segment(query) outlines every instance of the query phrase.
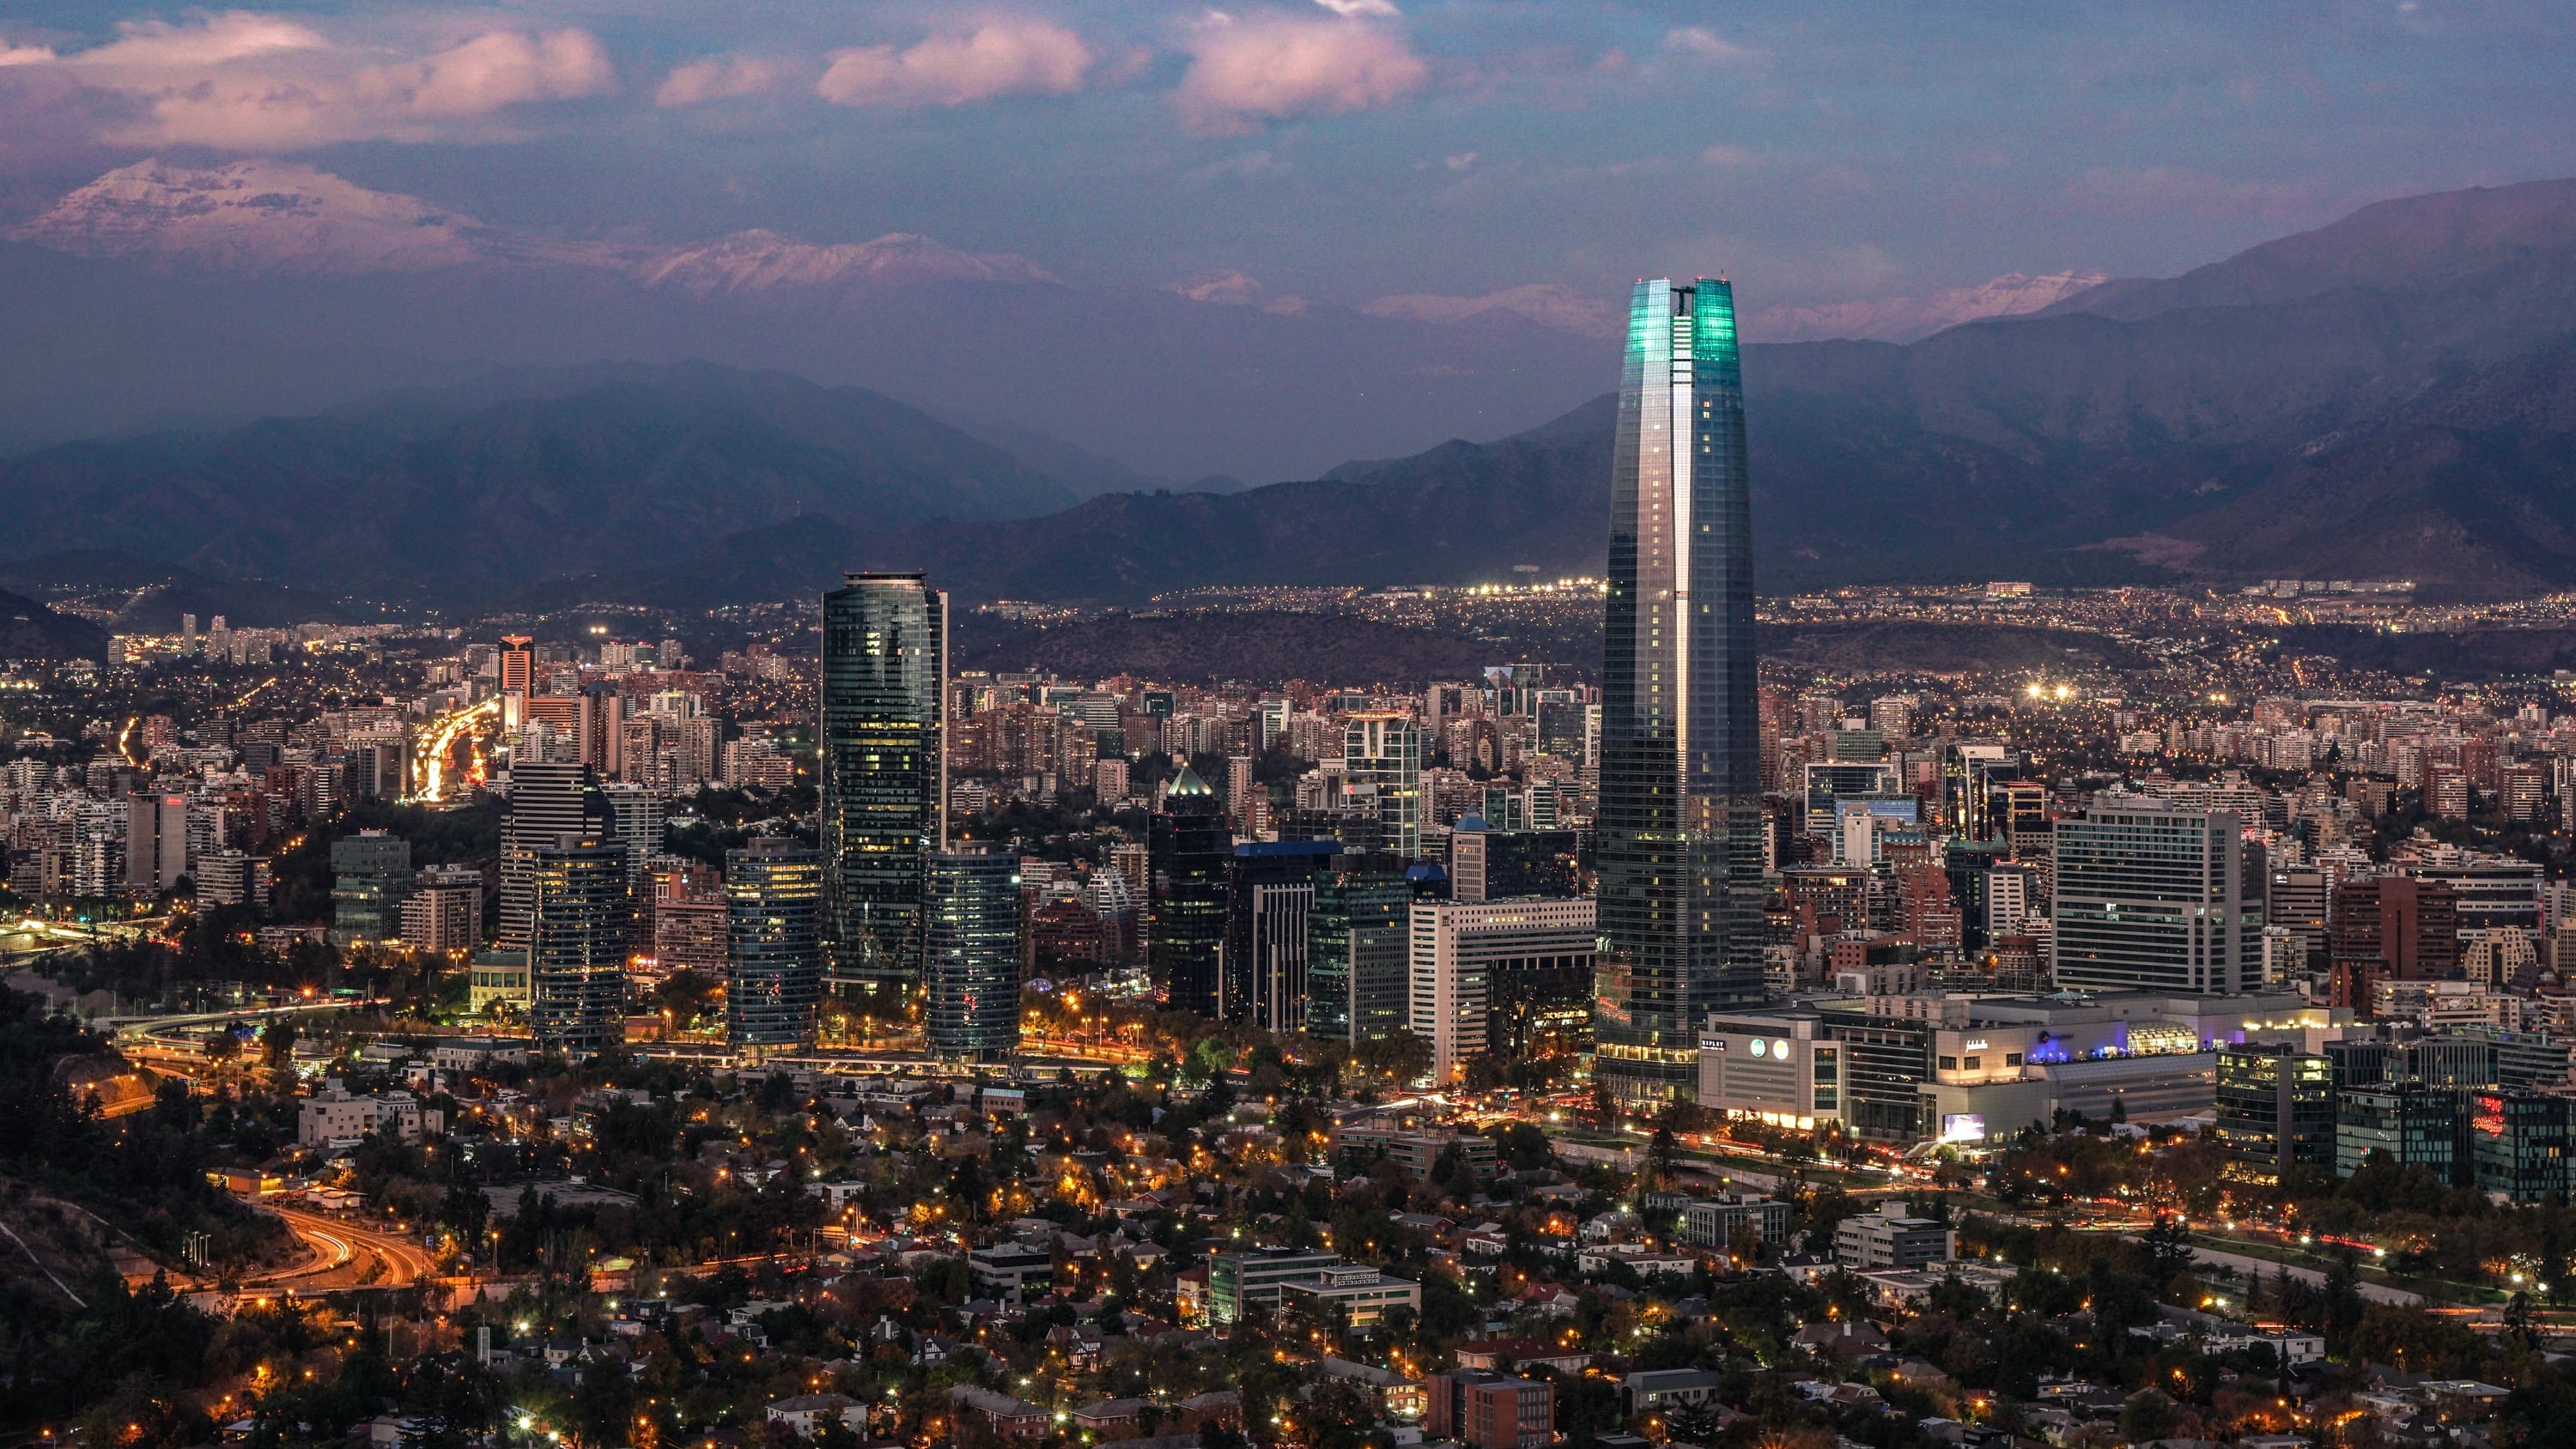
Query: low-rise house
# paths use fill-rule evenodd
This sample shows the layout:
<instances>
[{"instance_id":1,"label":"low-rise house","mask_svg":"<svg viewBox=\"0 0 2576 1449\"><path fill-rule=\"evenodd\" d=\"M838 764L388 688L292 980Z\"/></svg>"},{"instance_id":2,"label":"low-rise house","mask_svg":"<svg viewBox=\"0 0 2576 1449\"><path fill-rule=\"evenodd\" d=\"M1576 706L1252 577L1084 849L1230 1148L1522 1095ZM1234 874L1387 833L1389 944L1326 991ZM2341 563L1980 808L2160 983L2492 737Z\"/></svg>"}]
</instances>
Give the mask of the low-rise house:
<instances>
[{"instance_id":1,"label":"low-rise house","mask_svg":"<svg viewBox=\"0 0 2576 1449\"><path fill-rule=\"evenodd\" d=\"M1710 1370L1677 1369L1629 1372L1618 1386L1624 1410L1632 1420L1646 1414L1668 1412L1677 1407L1700 1408L1716 1403L1721 1376Z\"/></svg>"},{"instance_id":2,"label":"low-rise house","mask_svg":"<svg viewBox=\"0 0 2576 1449\"><path fill-rule=\"evenodd\" d=\"M1007 1438L1041 1439L1049 1432L1052 1417L1047 1410L1012 1396L975 1385L955 1385L949 1391L952 1414L976 1416L995 1433Z\"/></svg>"},{"instance_id":3,"label":"low-rise house","mask_svg":"<svg viewBox=\"0 0 2576 1449\"><path fill-rule=\"evenodd\" d=\"M1646 1276L1665 1275L1686 1276L1697 1268L1699 1259L1689 1254L1660 1250L1633 1243L1601 1244L1584 1248L1577 1254L1577 1271L1586 1274L1601 1273L1614 1264L1622 1265Z\"/></svg>"},{"instance_id":4,"label":"low-rise house","mask_svg":"<svg viewBox=\"0 0 2576 1449\"><path fill-rule=\"evenodd\" d=\"M812 1438L828 1423L837 1422L854 1431L865 1431L866 1407L856 1400L837 1393L813 1393L772 1401L766 1406L767 1421L786 1424L801 1437Z\"/></svg>"}]
</instances>

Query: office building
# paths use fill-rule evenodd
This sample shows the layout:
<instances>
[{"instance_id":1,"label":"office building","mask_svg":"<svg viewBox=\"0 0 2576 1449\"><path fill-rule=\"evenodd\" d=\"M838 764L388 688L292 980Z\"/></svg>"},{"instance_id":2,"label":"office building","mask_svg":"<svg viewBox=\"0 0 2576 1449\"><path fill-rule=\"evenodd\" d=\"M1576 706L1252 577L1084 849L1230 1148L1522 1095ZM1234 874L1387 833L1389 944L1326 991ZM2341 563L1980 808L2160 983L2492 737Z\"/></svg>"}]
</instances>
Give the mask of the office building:
<instances>
[{"instance_id":1,"label":"office building","mask_svg":"<svg viewBox=\"0 0 2576 1449\"><path fill-rule=\"evenodd\" d=\"M1373 1266L1346 1263L1327 1268L1312 1277L1287 1280L1280 1284L1280 1304L1283 1312L1299 1312L1312 1322L1344 1324L1364 1329L1382 1321L1390 1310L1401 1307L1418 1314L1421 1306L1420 1284L1392 1277Z\"/></svg>"},{"instance_id":2,"label":"office building","mask_svg":"<svg viewBox=\"0 0 2576 1449\"><path fill-rule=\"evenodd\" d=\"M590 770L579 763L531 761L512 766L501 829L498 944L505 949L525 949L530 938L536 850L559 843L567 835L614 839L614 820Z\"/></svg>"},{"instance_id":3,"label":"office building","mask_svg":"<svg viewBox=\"0 0 2576 1449\"><path fill-rule=\"evenodd\" d=\"M540 1044L577 1055L622 1044L626 961L636 907L623 844L600 834L572 834L533 848L528 956L531 1024Z\"/></svg>"},{"instance_id":4,"label":"office building","mask_svg":"<svg viewBox=\"0 0 2576 1449\"><path fill-rule=\"evenodd\" d=\"M1712 1199L1696 1199L1686 1203L1681 1216L1681 1237L1693 1247L1724 1252L1739 1236L1748 1235L1765 1244L1786 1245L1790 1239L1792 1212L1790 1203L1772 1198L1753 1198L1731 1193Z\"/></svg>"},{"instance_id":5,"label":"office building","mask_svg":"<svg viewBox=\"0 0 2576 1449\"><path fill-rule=\"evenodd\" d=\"M1597 838L1601 954L1598 965L1595 1075L1623 1105L1646 1110L1696 1092L1699 1026L1710 1011L1758 1003L1763 993L1759 713L1754 650L1752 557L1742 395L1731 289L1723 279L1692 284L1640 281L1632 297L1613 461Z\"/></svg>"},{"instance_id":6,"label":"office building","mask_svg":"<svg viewBox=\"0 0 2576 1449\"><path fill-rule=\"evenodd\" d=\"M2516 1203L2549 1203L2563 1201L2576 1187L2576 1141L2571 1141L2571 1113L2576 1113L2576 1099L2524 1090L2501 1089L2471 1093L2466 1100L2468 1139L2475 1186L2480 1192L2503 1195Z\"/></svg>"},{"instance_id":7,"label":"office building","mask_svg":"<svg viewBox=\"0 0 2576 1449\"><path fill-rule=\"evenodd\" d=\"M812 1042L824 971L823 926L824 865L821 853L791 841L764 838L727 853L724 880L728 1040L739 1049L793 1046Z\"/></svg>"},{"instance_id":8,"label":"office building","mask_svg":"<svg viewBox=\"0 0 2576 1449\"><path fill-rule=\"evenodd\" d=\"M2462 1094L2457 1090L2410 1082L2381 1081L2352 1085L2338 1085L2335 1094L2334 1172L2348 1179L2378 1153L2396 1167L2420 1167L2443 1182L2452 1183L2459 1162Z\"/></svg>"},{"instance_id":9,"label":"office building","mask_svg":"<svg viewBox=\"0 0 2576 1449\"><path fill-rule=\"evenodd\" d=\"M2303 1054L2287 1044L2251 1043L2224 1047L2217 1052L2215 1085L2216 1139L2231 1159L2229 1171L2250 1181L2269 1184L2294 1165L2332 1169L2338 1141L2335 1081L2332 1062L2325 1056Z\"/></svg>"},{"instance_id":10,"label":"office building","mask_svg":"<svg viewBox=\"0 0 2576 1449\"><path fill-rule=\"evenodd\" d=\"M379 830L368 830L331 842L330 860L333 872L333 943L343 946L392 942L402 938L403 904L416 885L409 842Z\"/></svg>"},{"instance_id":11,"label":"office building","mask_svg":"<svg viewBox=\"0 0 2576 1449\"><path fill-rule=\"evenodd\" d=\"M1232 838L1213 791L1185 764L1168 788L1150 823L1148 919L1148 952L1151 975L1166 988L1169 1007L1214 1017L1220 1014L1220 970L1228 909L1227 888L1232 859Z\"/></svg>"},{"instance_id":12,"label":"office building","mask_svg":"<svg viewBox=\"0 0 2576 1449\"><path fill-rule=\"evenodd\" d=\"M1572 830L1534 830L1512 831L1490 829L1481 814L1470 814L1459 819L1450 840L1451 899L1468 903L1533 896L1566 898L1580 894L1579 837Z\"/></svg>"},{"instance_id":13,"label":"office building","mask_svg":"<svg viewBox=\"0 0 2576 1449\"><path fill-rule=\"evenodd\" d=\"M1250 1252L1212 1254L1207 1261L1209 1321L1227 1326L1255 1313L1276 1313L1284 1283L1317 1279L1328 1270L1345 1266L1340 1254L1320 1249L1269 1248Z\"/></svg>"},{"instance_id":14,"label":"office building","mask_svg":"<svg viewBox=\"0 0 2576 1449\"><path fill-rule=\"evenodd\" d=\"M945 675L947 652L947 598L918 574L853 574L822 599L820 782L821 847L826 869L826 944L835 981L921 980L924 947L922 910L929 857L946 842Z\"/></svg>"},{"instance_id":15,"label":"office building","mask_svg":"<svg viewBox=\"0 0 2576 1449\"><path fill-rule=\"evenodd\" d=\"M1843 1066L1844 1048L1818 1014L1809 1010L1786 1009L1739 1014L1715 1013L1700 1036L1700 1057L1696 1101L1704 1109L1724 1115L1802 1131L1843 1120ZM1903 1088L1906 1130L1912 1128L1914 1087L1928 1075L1917 1072Z\"/></svg>"},{"instance_id":16,"label":"office building","mask_svg":"<svg viewBox=\"0 0 2576 1449\"><path fill-rule=\"evenodd\" d=\"M1342 789L1347 802L1366 802L1383 828L1385 848L1412 859L1421 855L1421 730L1410 715L1367 711L1345 717Z\"/></svg>"},{"instance_id":17,"label":"office building","mask_svg":"<svg viewBox=\"0 0 2576 1449\"><path fill-rule=\"evenodd\" d=\"M925 918L926 1036L931 1053L946 1060L1003 1061L1017 1047L1020 1033L1019 866L1017 856L995 853L935 852L929 857L923 910Z\"/></svg>"},{"instance_id":18,"label":"office building","mask_svg":"<svg viewBox=\"0 0 2576 1449\"><path fill-rule=\"evenodd\" d=\"M1229 868L1227 925L1222 957L1220 1016L1229 1020L1244 1020L1274 1033L1293 1034L1305 1028L1310 972L1310 925L1318 876L1340 849L1333 841L1248 841L1235 844Z\"/></svg>"},{"instance_id":19,"label":"office building","mask_svg":"<svg viewBox=\"0 0 2576 1449\"><path fill-rule=\"evenodd\" d=\"M1305 1031L1319 1039L1352 1043L1382 1039L1408 1027L1410 912L1414 891L1401 869L1401 857L1335 856L1316 876L1308 926Z\"/></svg>"},{"instance_id":20,"label":"office building","mask_svg":"<svg viewBox=\"0 0 2576 1449\"><path fill-rule=\"evenodd\" d=\"M409 897L402 902L400 913L402 939L406 945L420 951L451 955L471 952L482 946L484 882L481 872L470 866L433 866L421 872Z\"/></svg>"},{"instance_id":21,"label":"office building","mask_svg":"<svg viewBox=\"0 0 2576 1449\"><path fill-rule=\"evenodd\" d=\"M523 700L532 693L533 667L532 639L528 636L504 635L496 658L499 692L505 695L517 695Z\"/></svg>"},{"instance_id":22,"label":"office building","mask_svg":"<svg viewBox=\"0 0 2576 1449\"><path fill-rule=\"evenodd\" d=\"M1846 1218L1836 1227L1835 1248L1837 1264L1850 1271L1915 1269L1955 1260L1955 1233L1940 1221L1911 1217L1909 1208L1901 1199L1881 1202L1877 1211Z\"/></svg>"},{"instance_id":23,"label":"office building","mask_svg":"<svg viewBox=\"0 0 2576 1449\"><path fill-rule=\"evenodd\" d=\"M2183 810L2157 798L2105 795L2080 819L2059 821L2054 832L2054 981L2062 988L2235 994L2260 985L2264 871L2259 847L2249 847L2242 836L2247 823L2231 810Z\"/></svg>"},{"instance_id":24,"label":"office building","mask_svg":"<svg viewBox=\"0 0 2576 1449\"><path fill-rule=\"evenodd\" d=\"M1595 901L1531 899L1475 904L1418 900L1411 907L1409 1015L1411 1031L1432 1048L1432 1081L1443 1086L1459 1079L1469 1058L1489 1054L1499 1060L1573 1054L1584 1046L1597 946Z\"/></svg>"}]
</instances>

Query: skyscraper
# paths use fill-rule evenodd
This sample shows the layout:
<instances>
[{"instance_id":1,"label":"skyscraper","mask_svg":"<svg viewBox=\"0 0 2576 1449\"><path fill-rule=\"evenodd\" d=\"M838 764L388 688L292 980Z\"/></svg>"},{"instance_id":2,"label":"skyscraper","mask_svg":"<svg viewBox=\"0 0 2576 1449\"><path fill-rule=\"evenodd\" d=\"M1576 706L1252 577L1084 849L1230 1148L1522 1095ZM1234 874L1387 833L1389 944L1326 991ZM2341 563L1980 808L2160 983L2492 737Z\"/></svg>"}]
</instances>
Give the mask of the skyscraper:
<instances>
[{"instance_id":1,"label":"skyscraper","mask_svg":"<svg viewBox=\"0 0 2576 1449\"><path fill-rule=\"evenodd\" d=\"M823 972L821 928L824 873L821 854L789 840L763 839L727 853L724 878L727 924L727 1015L729 1040L737 1047L796 1045L812 1041Z\"/></svg>"},{"instance_id":2,"label":"skyscraper","mask_svg":"<svg viewBox=\"0 0 2576 1449\"><path fill-rule=\"evenodd\" d=\"M543 1045L577 1053L593 1052L622 1042L626 959L636 911L623 844L602 832L568 834L531 851L532 893L529 951L532 1029Z\"/></svg>"},{"instance_id":3,"label":"skyscraper","mask_svg":"<svg viewBox=\"0 0 2576 1449\"><path fill-rule=\"evenodd\" d=\"M1419 725L1408 715L1372 712L1347 715L1344 736L1345 792L1358 800L1369 801L1384 830L1385 847L1411 859L1421 854L1421 803L1420 799L1421 733Z\"/></svg>"},{"instance_id":4,"label":"skyscraper","mask_svg":"<svg viewBox=\"0 0 2576 1449\"><path fill-rule=\"evenodd\" d=\"M1413 890L1398 856L1334 856L1317 876L1308 924L1306 1031L1318 1038L1355 1043L1385 1038L1408 1025L1408 956Z\"/></svg>"},{"instance_id":5,"label":"skyscraper","mask_svg":"<svg viewBox=\"0 0 2576 1449\"><path fill-rule=\"evenodd\" d=\"M928 856L924 902L927 992L926 1037L932 1054L950 1060L989 1061L1005 1059L1019 1041L1019 880L1017 856L997 853L936 852Z\"/></svg>"},{"instance_id":6,"label":"skyscraper","mask_svg":"<svg viewBox=\"0 0 2576 1449\"><path fill-rule=\"evenodd\" d=\"M1212 1017L1219 1013L1219 964L1224 939L1232 839L1214 793L1186 764L1165 792L1162 805L1152 818L1149 848L1148 952L1151 975L1166 986L1168 1006Z\"/></svg>"},{"instance_id":7,"label":"skyscraper","mask_svg":"<svg viewBox=\"0 0 2576 1449\"><path fill-rule=\"evenodd\" d=\"M528 946L534 887L534 853L539 847L556 844L567 834L594 834L601 838L615 838L615 825L609 806L588 769L578 763L530 761L513 766L501 833L499 947L518 950Z\"/></svg>"},{"instance_id":8,"label":"skyscraper","mask_svg":"<svg viewBox=\"0 0 2576 1449\"><path fill-rule=\"evenodd\" d=\"M1303 1028L1306 1016L1310 955L1309 920L1316 900L1317 878L1339 850L1333 841L1248 841L1234 846L1227 893L1228 909L1222 961L1221 1014L1229 1020L1247 1020L1273 1033L1292 1034Z\"/></svg>"},{"instance_id":9,"label":"skyscraper","mask_svg":"<svg viewBox=\"0 0 2576 1449\"><path fill-rule=\"evenodd\" d=\"M1709 1011L1755 1003L1762 995L1760 781L1748 487L1741 386L1731 289L1724 280L1639 282L1632 297L1614 452L1601 723L1598 837L1600 955L1596 970L1596 1074L1617 1100L1639 1108L1696 1094L1699 1025Z\"/></svg>"},{"instance_id":10,"label":"skyscraper","mask_svg":"<svg viewBox=\"0 0 2576 1449\"><path fill-rule=\"evenodd\" d=\"M826 872L827 943L832 976L838 981L920 980L923 958L922 902L928 857L945 845L945 753L946 595L929 587L923 574L852 574L841 589L824 593L821 701L821 846Z\"/></svg>"}]
</instances>

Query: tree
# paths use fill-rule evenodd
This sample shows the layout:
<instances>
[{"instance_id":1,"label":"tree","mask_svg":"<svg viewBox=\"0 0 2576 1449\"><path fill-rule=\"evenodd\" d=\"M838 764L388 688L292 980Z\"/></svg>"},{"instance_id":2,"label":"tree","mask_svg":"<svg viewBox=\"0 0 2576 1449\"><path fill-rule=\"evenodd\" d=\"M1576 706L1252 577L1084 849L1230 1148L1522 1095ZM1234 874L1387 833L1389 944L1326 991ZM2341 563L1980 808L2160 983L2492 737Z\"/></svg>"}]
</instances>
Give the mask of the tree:
<instances>
[{"instance_id":1,"label":"tree","mask_svg":"<svg viewBox=\"0 0 2576 1449\"><path fill-rule=\"evenodd\" d=\"M2174 1401L2158 1390L2146 1389L2128 1397L2122 1408L2119 1424L2122 1435L2133 1443L2171 1437L2176 1418Z\"/></svg>"},{"instance_id":2,"label":"tree","mask_svg":"<svg viewBox=\"0 0 2576 1449\"><path fill-rule=\"evenodd\" d=\"M2169 1278L2175 1273L2189 1270L2193 1266L2194 1258L2188 1230L2170 1214L2159 1214L2154 1223L2142 1236L2142 1241L2158 1271L2159 1278Z\"/></svg>"}]
</instances>

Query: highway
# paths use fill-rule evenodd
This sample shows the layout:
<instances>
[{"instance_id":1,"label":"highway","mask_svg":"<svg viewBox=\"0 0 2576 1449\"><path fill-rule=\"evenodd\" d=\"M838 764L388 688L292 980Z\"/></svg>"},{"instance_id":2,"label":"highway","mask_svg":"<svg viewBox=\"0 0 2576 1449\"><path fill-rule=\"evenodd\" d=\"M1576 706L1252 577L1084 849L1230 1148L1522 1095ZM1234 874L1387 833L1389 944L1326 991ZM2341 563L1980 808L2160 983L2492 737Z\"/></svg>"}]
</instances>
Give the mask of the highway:
<instances>
[{"instance_id":1,"label":"highway","mask_svg":"<svg viewBox=\"0 0 2576 1449\"><path fill-rule=\"evenodd\" d=\"M415 1243L399 1235L353 1225L325 1215L265 1202L254 1205L283 1219L313 1252L312 1262L244 1281L246 1287L323 1291L355 1287L399 1288L412 1286L435 1275L431 1257Z\"/></svg>"}]
</instances>

